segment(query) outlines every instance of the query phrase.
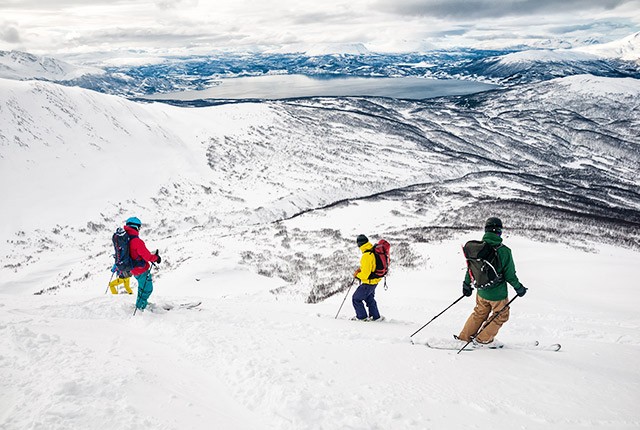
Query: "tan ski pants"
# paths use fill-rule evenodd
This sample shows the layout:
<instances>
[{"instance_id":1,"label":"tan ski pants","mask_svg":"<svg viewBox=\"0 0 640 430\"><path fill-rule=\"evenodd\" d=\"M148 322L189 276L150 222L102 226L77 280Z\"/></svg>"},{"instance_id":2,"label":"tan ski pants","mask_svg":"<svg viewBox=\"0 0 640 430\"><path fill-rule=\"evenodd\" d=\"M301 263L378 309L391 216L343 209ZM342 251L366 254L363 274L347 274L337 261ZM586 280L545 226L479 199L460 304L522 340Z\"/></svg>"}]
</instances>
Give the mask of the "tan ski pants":
<instances>
[{"instance_id":1,"label":"tan ski pants","mask_svg":"<svg viewBox=\"0 0 640 430\"><path fill-rule=\"evenodd\" d=\"M497 312L501 311L509 301L508 298L500 301L490 301L482 298L476 294L476 305L472 313L467 320L463 328L458 337L462 340L466 341L470 341L472 336L474 336L489 319ZM487 343L492 342L503 324L508 321L510 308L507 308L498 315L476 338L479 343Z\"/></svg>"}]
</instances>

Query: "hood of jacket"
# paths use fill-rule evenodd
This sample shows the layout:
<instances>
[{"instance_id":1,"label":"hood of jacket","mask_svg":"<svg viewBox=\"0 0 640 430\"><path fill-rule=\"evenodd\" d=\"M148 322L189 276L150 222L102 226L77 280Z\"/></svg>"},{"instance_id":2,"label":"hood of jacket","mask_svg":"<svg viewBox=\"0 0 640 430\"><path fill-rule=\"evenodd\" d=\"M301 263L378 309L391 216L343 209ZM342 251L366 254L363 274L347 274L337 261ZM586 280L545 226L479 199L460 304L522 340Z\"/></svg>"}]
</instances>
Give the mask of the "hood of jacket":
<instances>
[{"instance_id":1,"label":"hood of jacket","mask_svg":"<svg viewBox=\"0 0 640 430\"><path fill-rule=\"evenodd\" d=\"M137 237L139 236L139 232L136 229L126 225L125 224L124 229L130 236L134 236Z\"/></svg>"},{"instance_id":2,"label":"hood of jacket","mask_svg":"<svg viewBox=\"0 0 640 430\"><path fill-rule=\"evenodd\" d=\"M491 232L486 232L483 236L482 240L490 245L495 247L496 246L501 244L502 242L502 238L495 233Z\"/></svg>"},{"instance_id":3,"label":"hood of jacket","mask_svg":"<svg viewBox=\"0 0 640 430\"><path fill-rule=\"evenodd\" d=\"M366 242L366 243L362 245L359 247L362 253L364 253L372 249L373 247L373 246L370 242Z\"/></svg>"}]
</instances>

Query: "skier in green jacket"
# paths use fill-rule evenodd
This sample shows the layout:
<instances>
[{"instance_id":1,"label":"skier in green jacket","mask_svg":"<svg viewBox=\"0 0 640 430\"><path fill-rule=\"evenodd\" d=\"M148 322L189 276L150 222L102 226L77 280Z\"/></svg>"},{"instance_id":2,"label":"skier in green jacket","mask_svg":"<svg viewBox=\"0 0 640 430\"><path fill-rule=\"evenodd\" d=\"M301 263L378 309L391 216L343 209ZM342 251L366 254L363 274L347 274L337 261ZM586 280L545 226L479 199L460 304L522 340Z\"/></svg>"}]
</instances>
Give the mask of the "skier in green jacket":
<instances>
[{"instance_id":1,"label":"skier in green jacket","mask_svg":"<svg viewBox=\"0 0 640 430\"><path fill-rule=\"evenodd\" d=\"M458 336L460 340L467 342L473 339L474 343L490 347L496 345L495 337L501 327L509 318L509 308L504 309L508 302L508 295L507 282L513 287L518 296L523 297L527 290L518 279L516 272L511 250L502 243L502 223L499 218L489 217L485 224L485 234L481 240L496 248L500 264L497 270L503 279L493 287L486 289L478 289L476 297L476 305L472 313L467 320L462 330ZM471 296L473 289L468 270L463 283L462 289L465 296ZM483 325L498 312L500 312L494 320L475 337Z\"/></svg>"}]
</instances>

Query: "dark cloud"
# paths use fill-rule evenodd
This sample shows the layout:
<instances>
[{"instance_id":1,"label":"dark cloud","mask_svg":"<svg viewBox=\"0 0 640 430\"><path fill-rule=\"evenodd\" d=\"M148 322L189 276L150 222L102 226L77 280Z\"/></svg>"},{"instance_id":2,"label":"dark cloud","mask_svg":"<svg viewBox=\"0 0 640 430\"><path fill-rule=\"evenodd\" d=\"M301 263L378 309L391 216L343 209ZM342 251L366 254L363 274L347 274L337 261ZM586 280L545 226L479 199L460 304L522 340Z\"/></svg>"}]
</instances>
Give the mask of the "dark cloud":
<instances>
[{"instance_id":1,"label":"dark cloud","mask_svg":"<svg viewBox=\"0 0 640 430\"><path fill-rule=\"evenodd\" d=\"M0 28L0 40L10 43L18 43L21 41L20 36L18 31L15 27L11 26L8 26Z\"/></svg>"},{"instance_id":2,"label":"dark cloud","mask_svg":"<svg viewBox=\"0 0 640 430\"><path fill-rule=\"evenodd\" d=\"M511 16L566 13L573 11L580 12L587 10L610 10L625 4L640 5L639 0L501 0L376 0L373 7L381 11L408 16L424 16L438 18L468 19L487 18L497 18Z\"/></svg>"},{"instance_id":3,"label":"dark cloud","mask_svg":"<svg viewBox=\"0 0 640 430\"><path fill-rule=\"evenodd\" d=\"M449 36L462 36L468 33L470 29L466 28L458 28L456 29L451 29L434 32L428 33L432 36L446 37Z\"/></svg>"},{"instance_id":4,"label":"dark cloud","mask_svg":"<svg viewBox=\"0 0 640 430\"><path fill-rule=\"evenodd\" d=\"M292 17L292 23L300 25L333 22L348 22L348 20L353 18L352 15L342 14L328 13L316 12L314 13L308 13L296 15Z\"/></svg>"},{"instance_id":5,"label":"dark cloud","mask_svg":"<svg viewBox=\"0 0 640 430\"><path fill-rule=\"evenodd\" d=\"M610 31L614 29L621 29L632 33L636 27L633 23L625 21L598 20L593 22L581 24L575 24L556 26L552 26L547 29L551 34L567 34L577 32L586 32L590 31L595 32L603 32Z\"/></svg>"}]
</instances>

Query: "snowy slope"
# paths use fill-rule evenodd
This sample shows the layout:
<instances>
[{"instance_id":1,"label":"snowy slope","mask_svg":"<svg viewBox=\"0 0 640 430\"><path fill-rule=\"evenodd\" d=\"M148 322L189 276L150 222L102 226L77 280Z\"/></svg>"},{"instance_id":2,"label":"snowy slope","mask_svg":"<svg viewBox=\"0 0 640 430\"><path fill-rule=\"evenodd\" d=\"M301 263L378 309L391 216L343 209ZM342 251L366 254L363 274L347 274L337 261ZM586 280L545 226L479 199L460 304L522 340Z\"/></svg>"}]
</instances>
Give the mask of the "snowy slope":
<instances>
[{"instance_id":1,"label":"snowy slope","mask_svg":"<svg viewBox=\"0 0 640 430\"><path fill-rule=\"evenodd\" d=\"M640 32L638 32L619 40L602 44L597 44L574 48L566 49L544 50L526 50L512 53L505 55L500 58L500 64L505 65L522 66L527 63L565 63L569 65L576 63L594 61L600 58L618 59L628 61L636 61L640 60Z\"/></svg>"},{"instance_id":2,"label":"snowy slope","mask_svg":"<svg viewBox=\"0 0 640 430\"><path fill-rule=\"evenodd\" d=\"M469 66L469 71L478 75L496 79L505 84L515 84L527 82L548 80L553 78L585 74L614 77L637 77L637 66L640 59L640 35L636 33L622 39L608 43L591 45L577 48L563 49L555 49L525 50L491 58L483 58Z\"/></svg>"},{"instance_id":3,"label":"snowy slope","mask_svg":"<svg viewBox=\"0 0 640 430\"><path fill-rule=\"evenodd\" d=\"M628 61L640 62L640 32L638 32L619 40L603 44L592 45L573 49L573 51L586 53L608 58L619 58Z\"/></svg>"},{"instance_id":4,"label":"snowy slope","mask_svg":"<svg viewBox=\"0 0 640 430\"><path fill-rule=\"evenodd\" d=\"M84 75L99 75L105 73L101 69L90 67L83 67L75 66L63 61L54 58L38 56L24 52L16 51L0 51L0 78L21 80L34 79L54 81L67 81L79 78Z\"/></svg>"},{"instance_id":5,"label":"snowy slope","mask_svg":"<svg viewBox=\"0 0 640 430\"><path fill-rule=\"evenodd\" d=\"M634 290L632 268L640 254L602 246L597 253L580 251L557 244L545 244L510 236L505 240L513 248L521 279L531 288L528 295L514 302L510 321L503 327L499 338L511 345L538 339L543 343L562 342L562 352L516 350L453 352L432 350L409 343L409 336L458 297L463 262L459 253L461 241L478 235L471 233L450 241L422 244L418 250L428 261L417 270L396 270L389 279L389 290L379 289L377 298L387 323L362 323L345 320L354 313L347 301L338 320L334 319L346 291L318 305L305 304L270 292L279 282L205 261L175 271L157 282L154 302L177 302L196 297L204 301L201 311L146 312L131 318L133 297L103 295L103 282L53 296L0 295L0 423L4 428L91 429L185 429L370 429L485 428L500 429L634 429L640 425L640 416L635 401L640 393L640 374L636 361L640 347L638 309L640 302ZM416 342L445 339L458 332L472 307L471 299L463 300L415 336ZM328 214L298 221L297 227L317 223L342 224L341 218ZM208 272L208 277L195 281L194 272ZM608 281L606 294L602 292L602 278Z\"/></svg>"},{"instance_id":6,"label":"snowy slope","mask_svg":"<svg viewBox=\"0 0 640 430\"><path fill-rule=\"evenodd\" d=\"M640 226L638 80L581 76L472 96L446 98L419 103L381 99L314 99L190 108L136 102L48 83L0 81L0 198L3 202L0 289L0 428L95 429L111 428L420 429L430 428L633 429L640 425L635 399L640 395L638 298L634 278L640 245ZM464 264L459 245L480 235L482 219L490 214L502 216L520 277L530 293L518 300L499 338L513 346L534 340L563 343L562 352L512 350L451 353L409 344L408 336L459 297ZM150 249L159 249L164 261L154 273L153 304L202 300L201 310L132 314L134 297L105 295L111 262L110 233L132 214L143 219L142 235ZM348 300L335 320L359 256L353 238L360 233L391 240L393 265L388 289L376 293L387 323L348 322L353 311ZM459 330L472 308L472 299L465 299L418 334L415 340L448 339Z\"/></svg>"},{"instance_id":7,"label":"snowy slope","mask_svg":"<svg viewBox=\"0 0 640 430\"><path fill-rule=\"evenodd\" d=\"M499 210L519 213L521 223L543 227L547 218L571 241L584 234L608 241L637 241L640 203L637 180L639 120L635 106L639 89L637 80L584 77L565 79L502 92L417 103L370 99L315 99L286 102L229 104L197 109L129 102L120 98L46 83L3 81L0 150L0 180L12 186L2 188L2 200L13 209L0 215L5 241L0 248L7 257L0 286L31 278L41 258L49 258L68 236L77 240L75 250L83 253L94 247L95 234L105 237L128 215L135 212L152 228L151 232L168 238L167 245L175 246L174 233L196 235L213 230L212 237L238 234L312 210L371 195L417 202L413 208L397 209L401 213L433 211L432 221L453 227L477 225L477 202L489 202L497 211L495 186L499 187ZM74 276L63 270L56 281L44 276L39 289L57 288L106 263L82 260ZM281 267L295 260L293 252L261 245L260 255L279 254ZM401 230L397 237L410 238L412 230ZM246 252L256 252L249 236ZM301 269L294 266L285 271L295 273Z\"/></svg>"}]
</instances>

